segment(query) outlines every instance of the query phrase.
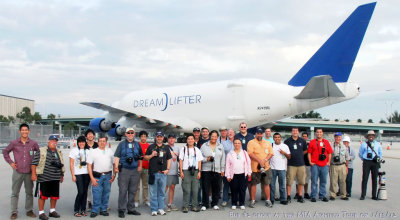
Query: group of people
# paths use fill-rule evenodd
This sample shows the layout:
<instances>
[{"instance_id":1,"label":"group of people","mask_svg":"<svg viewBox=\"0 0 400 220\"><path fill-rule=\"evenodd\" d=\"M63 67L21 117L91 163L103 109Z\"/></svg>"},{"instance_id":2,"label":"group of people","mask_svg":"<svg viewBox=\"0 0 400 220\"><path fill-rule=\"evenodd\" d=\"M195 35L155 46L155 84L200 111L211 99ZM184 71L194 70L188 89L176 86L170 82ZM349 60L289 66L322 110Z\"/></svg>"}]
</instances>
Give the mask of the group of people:
<instances>
[{"instance_id":1,"label":"group of people","mask_svg":"<svg viewBox=\"0 0 400 220\"><path fill-rule=\"evenodd\" d=\"M86 210L91 210L90 217L94 218L98 215L109 216L108 204L112 183L118 174L118 217L123 218L127 215L141 215L136 209L140 202L141 193L143 204L150 207L152 216L163 215L167 212L180 210L173 204L175 188L180 178L183 194L182 212L187 214L190 210L196 212L212 209L218 210L220 205L225 207L231 199L231 209L245 209L246 190L250 196L249 207L254 208L257 185L261 185L261 197L267 207L272 207L277 199L283 206L291 202L292 185L296 182L296 195L292 198L303 204L309 198L311 202L335 200L338 196L343 200L348 200L351 196L353 165L356 155L355 150L350 147L350 138L337 131L332 144L323 137L323 130L319 128L315 130L316 138L308 142L308 133L304 132L300 135L299 128L292 128L291 136L284 141L279 133L272 134L271 129L256 128L255 135L247 132L247 124L243 121L239 126L240 133L235 134L234 130L221 127L219 131L202 128L194 128L192 134L187 135L186 145L180 148L175 145L176 138L175 134L169 134L165 145L163 131L155 132L155 140L152 145L147 142L148 134L145 130L139 132L140 142L135 141L135 131L132 127L126 129L124 140L119 143L115 151L107 147L107 137L100 134L97 142L94 141L95 133L90 129L77 139L77 147L69 151L69 165L72 181L76 183L77 193L74 205L74 217L87 216ZM11 219L16 219L18 215L17 207L20 189L24 182L26 197L25 207L27 216L37 218L33 210L33 195L38 196L39 219L57 218L61 217L56 211L56 203L59 198L60 184L64 179L65 165L62 152L57 147L57 136L50 135L47 146L39 148L38 143L29 138L29 124L20 124L20 138L11 142L3 151L4 159L13 168L11 204ZM360 145L359 156L363 162L363 171L361 200L365 200L368 177L372 173L372 199L377 200L377 180L382 154L382 146L375 139L375 131L369 131L366 136L367 140ZM50 197L50 208L48 216L44 211L45 201ZM329 195L326 188L328 174L330 178ZM311 192L309 195L308 186L311 180ZM33 193L34 182L36 180L36 189ZM277 180L280 187L276 191ZM14 158L9 157L12 151Z\"/></svg>"}]
</instances>

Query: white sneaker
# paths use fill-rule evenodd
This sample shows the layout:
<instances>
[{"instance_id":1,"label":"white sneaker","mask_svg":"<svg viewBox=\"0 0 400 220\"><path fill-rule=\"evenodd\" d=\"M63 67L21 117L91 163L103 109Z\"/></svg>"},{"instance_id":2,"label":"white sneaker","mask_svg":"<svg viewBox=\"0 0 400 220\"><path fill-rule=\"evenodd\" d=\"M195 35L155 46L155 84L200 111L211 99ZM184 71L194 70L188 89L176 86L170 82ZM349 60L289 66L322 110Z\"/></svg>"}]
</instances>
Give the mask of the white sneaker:
<instances>
[{"instance_id":1,"label":"white sneaker","mask_svg":"<svg viewBox=\"0 0 400 220\"><path fill-rule=\"evenodd\" d=\"M241 211L242 210L245 210L245 206L240 206Z\"/></svg>"},{"instance_id":2,"label":"white sneaker","mask_svg":"<svg viewBox=\"0 0 400 220\"><path fill-rule=\"evenodd\" d=\"M135 208L138 208L139 204L138 202L135 202L134 205Z\"/></svg>"},{"instance_id":3,"label":"white sneaker","mask_svg":"<svg viewBox=\"0 0 400 220\"><path fill-rule=\"evenodd\" d=\"M236 210L236 206L232 206L232 210Z\"/></svg>"},{"instance_id":4,"label":"white sneaker","mask_svg":"<svg viewBox=\"0 0 400 220\"><path fill-rule=\"evenodd\" d=\"M215 210L219 210L219 208L216 204L213 208Z\"/></svg>"},{"instance_id":5,"label":"white sneaker","mask_svg":"<svg viewBox=\"0 0 400 220\"><path fill-rule=\"evenodd\" d=\"M158 214L162 215L166 215L166 212L164 210L160 209L158 210Z\"/></svg>"},{"instance_id":6,"label":"white sneaker","mask_svg":"<svg viewBox=\"0 0 400 220\"><path fill-rule=\"evenodd\" d=\"M203 206L201 207L201 211L205 211L207 209L205 208L207 207Z\"/></svg>"},{"instance_id":7,"label":"white sneaker","mask_svg":"<svg viewBox=\"0 0 400 220\"><path fill-rule=\"evenodd\" d=\"M148 203L144 203L149 207L150 207L150 202L146 202Z\"/></svg>"},{"instance_id":8,"label":"white sneaker","mask_svg":"<svg viewBox=\"0 0 400 220\"><path fill-rule=\"evenodd\" d=\"M225 201L224 200L221 204L222 208L223 207L227 206L227 202Z\"/></svg>"},{"instance_id":9,"label":"white sneaker","mask_svg":"<svg viewBox=\"0 0 400 220\"><path fill-rule=\"evenodd\" d=\"M157 216L157 212L154 211L150 214L153 216Z\"/></svg>"}]
</instances>

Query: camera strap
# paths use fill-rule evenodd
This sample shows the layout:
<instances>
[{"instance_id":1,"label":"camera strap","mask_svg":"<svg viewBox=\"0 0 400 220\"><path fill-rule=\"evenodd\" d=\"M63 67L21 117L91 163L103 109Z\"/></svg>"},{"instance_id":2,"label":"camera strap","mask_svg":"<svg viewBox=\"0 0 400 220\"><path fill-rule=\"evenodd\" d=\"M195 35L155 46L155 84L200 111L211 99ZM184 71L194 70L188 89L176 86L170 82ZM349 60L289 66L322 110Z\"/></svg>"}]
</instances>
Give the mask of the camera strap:
<instances>
[{"instance_id":1,"label":"camera strap","mask_svg":"<svg viewBox=\"0 0 400 220\"><path fill-rule=\"evenodd\" d=\"M321 153L319 154L326 154L324 153L326 152L322 153L322 148L325 148L325 144L323 140L320 142L323 143L323 147L321 147ZM318 149L318 151L319 153L320 145L317 139L316 140L317 145Z\"/></svg>"},{"instance_id":2,"label":"camera strap","mask_svg":"<svg viewBox=\"0 0 400 220\"><path fill-rule=\"evenodd\" d=\"M368 145L368 142L366 142L367 146L367 154L368 152L368 148L370 148L373 152L373 154L374 152L376 157L377 156L379 155L375 152L374 148L373 149L371 145ZM370 142L369 141L369 143L370 143Z\"/></svg>"},{"instance_id":3,"label":"camera strap","mask_svg":"<svg viewBox=\"0 0 400 220\"><path fill-rule=\"evenodd\" d=\"M124 144L125 152L125 156L129 155L128 154L128 150L127 143L129 141L125 141ZM134 150L136 143L134 140L132 143L131 141L132 145L132 149L131 147L132 155L133 157L134 155Z\"/></svg>"},{"instance_id":4,"label":"camera strap","mask_svg":"<svg viewBox=\"0 0 400 220\"><path fill-rule=\"evenodd\" d=\"M81 162L84 161L86 162L87 157L86 154L86 149L83 149L83 154L82 156L80 151L79 149L80 160ZM83 156L85 160L82 160Z\"/></svg>"},{"instance_id":5,"label":"camera strap","mask_svg":"<svg viewBox=\"0 0 400 220\"><path fill-rule=\"evenodd\" d=\"M196 151L195 147L193 147L194 153L193 162L192 166L196 166ZM189 150L188 146L185 146L184 149L184 156L185 154L186 148L188 152L187 154L188 162L188 167L190 166L189 157Z\"/></svg>"}]
</instances>

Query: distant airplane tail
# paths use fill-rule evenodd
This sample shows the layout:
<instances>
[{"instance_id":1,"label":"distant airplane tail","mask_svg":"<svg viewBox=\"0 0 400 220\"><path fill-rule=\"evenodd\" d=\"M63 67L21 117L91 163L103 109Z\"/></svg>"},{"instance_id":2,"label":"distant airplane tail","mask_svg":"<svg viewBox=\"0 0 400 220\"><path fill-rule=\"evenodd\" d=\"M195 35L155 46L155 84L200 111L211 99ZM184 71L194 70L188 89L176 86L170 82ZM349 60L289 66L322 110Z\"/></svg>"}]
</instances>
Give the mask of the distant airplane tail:
<instances>
[{"instance_id":1,"label":"distant airplane tail","mask_svg":"<svg viewBox=\"0 0 400 220\"><path fill-rule=\"evenodd\" d=\"M370 20L376 4L376 2L359 6L345 21L320 48L295 75L288 83L290 86L305 86L314 76L325 75L331 75L333 82L347 82L355 60Z\"/></svg>"}]
</instances>

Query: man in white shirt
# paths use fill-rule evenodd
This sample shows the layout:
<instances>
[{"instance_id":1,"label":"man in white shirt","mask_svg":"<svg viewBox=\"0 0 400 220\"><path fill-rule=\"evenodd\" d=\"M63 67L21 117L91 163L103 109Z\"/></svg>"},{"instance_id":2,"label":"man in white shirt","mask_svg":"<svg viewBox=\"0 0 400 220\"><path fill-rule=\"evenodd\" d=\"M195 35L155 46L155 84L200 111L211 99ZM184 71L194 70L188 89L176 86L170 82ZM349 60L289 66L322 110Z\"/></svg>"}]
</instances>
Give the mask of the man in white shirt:
<instances>
[{"instance_id":1,"label":"man in white shirt","mask_svg":"<svg viewBox=\"0 0 400 220\"><path fill-rule=\"evenodd\" d=\"M286 176L287 164L287 160L291 158L289 147L281 141L282 139L280 133L276 133L273 135L274 143L272 144L274 155L271 159L270 163L272 171L271 190L271 202L274 203L275 195L275 188L276 180L278 177L279 187L280 203L287 206L286 193Z\"/></svg>"},{"instance_id":2,"label":"man in white shirt","mask_svg":"<svg viewBox=\"0 0 400 220\"><path fill-rule=\"evenodd\" d=\"M104 216L109 216L107 210L110 192L111 188L111 184L114 180L115 176L113 173L114 156L114 152L110 148L106 148L108 138L105 136L101 136L98 140L99 147L95 149L91 150L88 159L88 170L92 185L93 202L92 211L90 217L92 218L96 217L99 213Z\"/></svg>"}]
</instances>

